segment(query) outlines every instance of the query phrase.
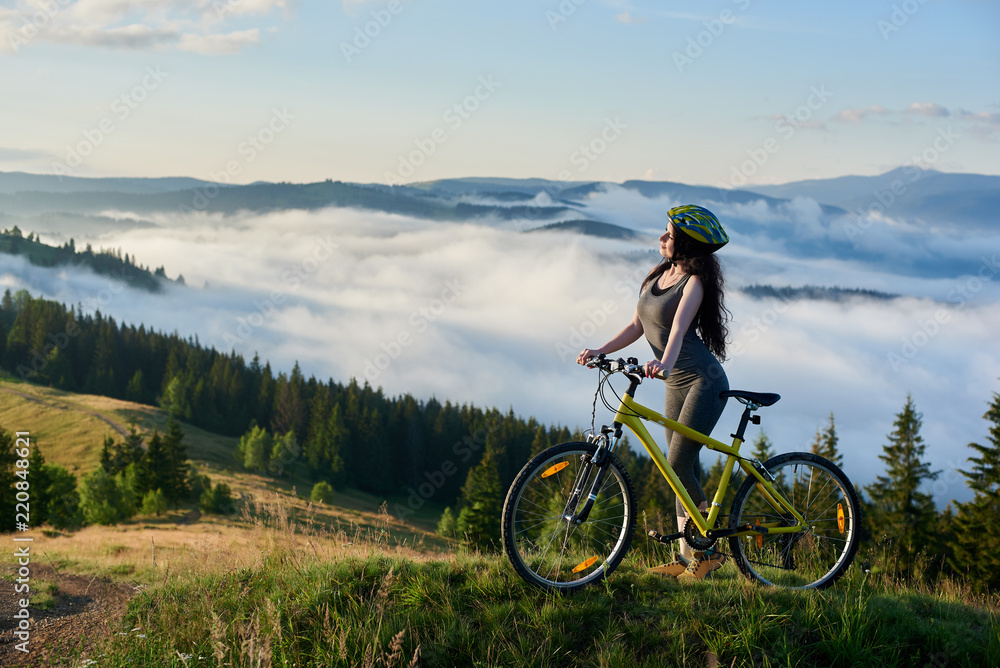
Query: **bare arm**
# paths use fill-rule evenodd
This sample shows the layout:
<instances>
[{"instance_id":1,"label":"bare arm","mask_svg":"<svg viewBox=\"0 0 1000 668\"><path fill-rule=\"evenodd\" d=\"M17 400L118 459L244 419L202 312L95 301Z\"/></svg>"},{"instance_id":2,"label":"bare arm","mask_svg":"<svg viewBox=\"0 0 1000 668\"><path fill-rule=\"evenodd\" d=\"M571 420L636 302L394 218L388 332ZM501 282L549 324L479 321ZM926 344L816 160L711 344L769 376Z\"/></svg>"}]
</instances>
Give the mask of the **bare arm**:
<instances>
[{"instance_id":1,"label":"bare arm","mask_svg":"<svg viewBox=\"0 0 1000 668\"><path fill-rule=\"evenodd\" d=\"M647 376L661 375L666 377L676 364L684 336L696 316L702 302L704 294L704 289L699 276L692 276L685 287L671 326L670 334L663 354L660 360L647 362L644 368Z\"/></svg>"},{"instance_id":2,"label":"bare arm","mask_svg":"<svg viewBox=\"0 0 1000 668\"><path fill-rule=\"evenodd\" d=\"M602 347L595 349L584 349L577 358L578 364L584 364L587 359L603 354L611 353L619 350L633 343L641 337L644 332L643 327L639 319L638 312L636 311L631 322L613 338Z\"/></svg>"}]
</instances>

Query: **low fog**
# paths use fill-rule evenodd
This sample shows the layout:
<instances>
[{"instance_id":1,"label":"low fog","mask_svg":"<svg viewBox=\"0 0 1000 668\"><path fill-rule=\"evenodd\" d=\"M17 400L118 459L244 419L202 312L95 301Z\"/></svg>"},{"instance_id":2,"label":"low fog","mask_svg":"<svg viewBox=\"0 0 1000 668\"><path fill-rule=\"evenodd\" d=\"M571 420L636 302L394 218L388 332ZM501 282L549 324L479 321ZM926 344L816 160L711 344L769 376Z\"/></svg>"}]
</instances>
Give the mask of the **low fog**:
<instances>
[{"instance_id":1,"label":"low fog","mask_svg":"<svg viewBox=\"0 0 1000 668\"><path fill-rule=\"evenodd\" d=\"M307 377L366 380L388 394L497 407L549 423L588 427L597 374L573 363L578 350L603 344L631 319L641 278L656 261L656 240L671 202L612 187L588 199L586 216L625 226L644 234L639 240L613 241L560 232L523 232L518 222L494 220L444 223L345 208L230 217L203 215L141 216L155 225L76 238L77 247L118 248L149 267L165 266L170 278L182 273L186 282L158 295L122 287L121 282L77 269L46 269L0 254L0 284L116 317L197 338L202 344L268 360L276 371L289 371L297 360ZM905 221L871 221L856 242L858 253L824 251L825 240L852 247L842 228L850 219L823 216L815 202L806 199L779 211L721 203L715 206L733 240L720 254L727 270L731 336L730 357L725 366L733 388L781 393L782 401L762 411L763 427L778 451L806 450L833 412L848 474L861 486L885 469L878 457L909 392L922 415L927 457L942 474L930 488L939 504L971 498L956 468L967 468L968 442L986 442L986 405L1000 386L1000 363L995 342L1000 320L996 235L957 242ZM893 300L789 301L750 298L738 288L756 283L784 286L816 285L871 289L903 295ZM736 427L740 406L731 402L714 435L724 442ZM651 381L638 391L638 401L662 410L663 386ZM649 360L650 349L642 340L620 354ZM880 262L868 254L889 244L897 260ZM912 271L922 262L946 263L950 270ZM44 242L62 244L66 237L37 229ZM610 417L599 409L598 426Z\"/></svg>"}]
</instances>

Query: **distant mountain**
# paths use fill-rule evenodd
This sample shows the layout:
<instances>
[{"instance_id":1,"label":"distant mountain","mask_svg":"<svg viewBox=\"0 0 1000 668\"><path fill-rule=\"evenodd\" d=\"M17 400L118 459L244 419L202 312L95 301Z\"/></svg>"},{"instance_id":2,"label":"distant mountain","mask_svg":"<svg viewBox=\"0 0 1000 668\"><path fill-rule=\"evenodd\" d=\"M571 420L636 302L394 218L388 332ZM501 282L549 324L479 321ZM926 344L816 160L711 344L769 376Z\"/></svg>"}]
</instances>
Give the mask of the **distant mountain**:
<instances>
[{"instance_id":1,"label":"distant mountain","mask_svg":"<svg viewBox=\"0 0 1000 668\"><path fill-rule=\"evenodd\" d=\"M554 231L569 232L610 239L633 239L643 236L632 230L617 225L589 220L571 220L549 224L528 230L527 233L543 231Z\"/></svg>"},{"instance_id":2,"label":"distant mountain","mask_svg":"<svg viewBox=\"0 0 1000 668\"><path fill-rule=\"evenodd\" d=\"M480 177L466 177L414 183L410 187L427 190L446 195L460 195L510 193L518 193L525 195L534 196L541 192L558 193L568 188L578 186L589 182L561 182L538 178L502 178Z\"/></svg>"},{"instance_id":3,"label":"distant mountain","mask_svg":"<svg viewBox=\"0 0 1000 668\"><path fill-rule=\"evenodd\" d=\"M765 195L782 198L809 197L819 202L835 205L854 212L879 211L890 217L914 219L938 226L973 226L979 229L996 229L997 212L1000 208L1000 176L958 173L946 173L909 166L898 168L878 176L847 176L829 179L799 181L775 186L754 186L749 190Z\"/></svg>"},{"instance_id":4,"label":"distant mountain","mask_svg":"<svg viewBox=\"0 0 1000 668\"><path fill-rule=\"evenodd\" d=\"M90 178L26 173L22 172L0 172L0 194L11 194L19 192L73 193L78 192L153 193L183 190L214 185L207 181L186 177L140 178Z\"/></svg>"},{"instance_id":5,"label":"distant mountain","mask_svg":"<svg viewBox=\"0 0 1000 668\"><path fill-rule=\"evenodd\" d=\"M847 299L860 297L865 299L888 300L898 298L900 295L872 290L808 285L796 288L790 287L778 287L767 285L756 284L741 288L740 291L749 296L757 299L768 298L776 298L787 301L808 300L819 300L840 302Z\"/></svg>"}]
</instances>

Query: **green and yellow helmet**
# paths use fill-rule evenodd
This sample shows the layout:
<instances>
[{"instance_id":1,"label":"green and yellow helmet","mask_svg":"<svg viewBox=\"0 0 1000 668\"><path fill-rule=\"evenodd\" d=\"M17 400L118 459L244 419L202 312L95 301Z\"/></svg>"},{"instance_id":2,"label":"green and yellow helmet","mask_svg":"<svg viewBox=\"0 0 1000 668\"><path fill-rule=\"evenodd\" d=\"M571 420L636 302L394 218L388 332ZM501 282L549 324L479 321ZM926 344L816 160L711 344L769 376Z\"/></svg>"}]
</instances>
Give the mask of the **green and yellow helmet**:
<instances>
[{"instance_id":1,"label":"green and yellow helmet","mask_svg":"<svg viewBox=\"0 0 1000 668\"><path fill-rule=\"evenodd\" d=\"M705 255L715 252L729 242L729 238L716 216L706 208L695 205L681 205L670 209L667 213L668 218L674 225L676 229L684 233L687 238L683 245L691 247L691 251L683 254L687 256Z\"/></svg>"}]
</instances>

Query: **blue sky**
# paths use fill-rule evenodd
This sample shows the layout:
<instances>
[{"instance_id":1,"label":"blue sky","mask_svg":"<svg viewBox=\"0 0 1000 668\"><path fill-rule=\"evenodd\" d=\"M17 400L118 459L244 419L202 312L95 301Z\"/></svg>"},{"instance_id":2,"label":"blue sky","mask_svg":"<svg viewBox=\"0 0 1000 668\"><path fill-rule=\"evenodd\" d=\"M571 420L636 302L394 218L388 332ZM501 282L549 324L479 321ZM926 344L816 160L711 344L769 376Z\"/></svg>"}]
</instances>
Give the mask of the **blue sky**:
<instances>
[{"instance_id":1,"label":"blue sky","mask_svg":"<svg viewBox=\"0 0 1000 668\"><path fill-rule=\"evenodd\" d=\"M361 1L322 3L273 0L0 0L0 84L6 92L0 136L0 170L85 176L187 176L244 184L256 180L307 182L328 178L358 182L417 181L464 175L619 181L640 178L729 186L882 172L913 161L938 170L998 174L997 145L1000 129L1000 3L921 0L818 3L719 0L701 3L570 0L543 2Z\"/></svg>"}]
</instances>

